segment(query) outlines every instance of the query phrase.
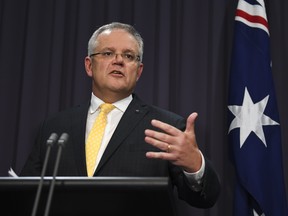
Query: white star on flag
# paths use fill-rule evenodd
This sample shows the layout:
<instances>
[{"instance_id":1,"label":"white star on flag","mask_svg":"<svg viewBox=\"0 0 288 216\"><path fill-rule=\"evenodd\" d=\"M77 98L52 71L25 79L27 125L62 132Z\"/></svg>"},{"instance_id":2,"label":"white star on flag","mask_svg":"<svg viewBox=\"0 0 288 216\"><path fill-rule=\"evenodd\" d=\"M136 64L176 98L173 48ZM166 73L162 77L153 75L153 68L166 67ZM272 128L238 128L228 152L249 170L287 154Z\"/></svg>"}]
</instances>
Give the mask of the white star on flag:
<instances>
[{"instance_id":1,"label":"white star on flag","mask_svg":"<svg viewBox=\"0 0 288 216\"><path fill-rule=\"evenodd\" d=\"M265 216L265 214L263 213L260 215L253 209L253 215L255 216Z\"/></svg>"},{"instance_id":2,"label":"white star on flag","mask_svg":"<svg viewBox=\"0 0 288 216\"><path fill-rule=\"evenodd\" d=\"M236 128L240 128L240 148L242 147L247 138L251 132L254 132L263 143L267 148L267 146L263 129L263 126L268 125L280 125L278 123L267 116L264 113L269 97L268 95L260 101L254 104L246 87L245 88L244 96L242 106L232 105L228 106L228 109L232 112L235 117L231 123L229 129L228 133L232 130Z\"/></svg>"}]
</instances>

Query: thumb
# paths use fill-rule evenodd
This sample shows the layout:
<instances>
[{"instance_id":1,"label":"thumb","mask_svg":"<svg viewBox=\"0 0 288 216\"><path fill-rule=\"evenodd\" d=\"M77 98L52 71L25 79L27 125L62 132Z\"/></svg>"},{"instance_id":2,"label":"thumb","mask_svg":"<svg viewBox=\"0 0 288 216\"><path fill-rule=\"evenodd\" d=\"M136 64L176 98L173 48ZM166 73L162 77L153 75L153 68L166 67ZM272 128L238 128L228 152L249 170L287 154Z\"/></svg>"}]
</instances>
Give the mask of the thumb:
<instances>
[{"instance_id":1,"label":"thumb","mask_svg":"<svg viewBox=\"0 0 288 216\"><path fill-rule=\"evenodd\" d=\"M195 123L195 121L198 115L198 113L194 112L192 114L191 113L187 119L186 124L186 128L185 132L190 133L194 133Z\"/></svg>"}]
</instances>

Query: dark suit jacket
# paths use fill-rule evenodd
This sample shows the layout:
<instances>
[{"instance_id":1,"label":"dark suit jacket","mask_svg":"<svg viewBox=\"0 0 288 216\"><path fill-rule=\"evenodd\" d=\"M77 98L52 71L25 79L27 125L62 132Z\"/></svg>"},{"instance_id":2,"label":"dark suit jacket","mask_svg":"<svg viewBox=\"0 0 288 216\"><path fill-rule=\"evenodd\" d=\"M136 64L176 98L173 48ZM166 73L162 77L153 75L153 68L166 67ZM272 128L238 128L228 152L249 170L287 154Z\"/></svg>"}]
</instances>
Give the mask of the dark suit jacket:
<instances>
[{"instance_id":1,"label":"dark suit jacket","mask_svg":"<svg viewBox=\"0 0 288 216\"><path fill-rule=\"evenodd\" d=\"M179 198L196 207L205 208L213 206L217 199L220 190L219 181L216 173L210 164L209 160L205 159L206 165L202 190L198 192L193 191L189 185L181 169L166 161L150 159L146 158L145 153L148 151L160 151L144 141L144 130L151 127L151 119L157 119L177 127L184 131L185 127L185 119L173 113L144 103L134 94L133 99L119 123L106 149L95 173L94 176L117 176L158 177L170 176L172 184L177 187ZM53 131L59 135L65 132L69 134L69 139L64 148L62 154L57 176L87 176L85 158L85 136L86 122L89 104L75 107L59 113L51 117L44 122L40 130L37 141L20 175L23 176L40 176L46 150L46 141ZM52 176L57 152L57 148L52 147L46 173L47 176Z\"/></svg>"}]
</instances>

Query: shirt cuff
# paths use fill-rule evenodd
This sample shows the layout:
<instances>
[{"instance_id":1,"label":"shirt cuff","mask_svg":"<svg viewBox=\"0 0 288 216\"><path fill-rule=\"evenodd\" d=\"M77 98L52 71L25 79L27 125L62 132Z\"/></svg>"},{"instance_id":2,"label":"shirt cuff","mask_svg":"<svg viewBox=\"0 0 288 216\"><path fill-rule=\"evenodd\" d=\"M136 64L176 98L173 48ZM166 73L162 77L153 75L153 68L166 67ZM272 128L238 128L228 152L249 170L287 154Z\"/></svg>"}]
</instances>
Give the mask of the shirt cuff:
<instances>
[{"instance_id":1,"label":"shirt cuff","mask_svg":"<svg viewBox=\"0 0 288 216\"><path fill-rule=\"evenodd\" d=\"M200 155L201 153L202 163L200 169L198 171L191 173L189 173L183 170L184 173L187 178L190 185L194 191L200 191L202 187L201 185L203 176L204 175L205 167L205 160L203 155L201 151L199 149Z\"/></svg>"}]
</instances>

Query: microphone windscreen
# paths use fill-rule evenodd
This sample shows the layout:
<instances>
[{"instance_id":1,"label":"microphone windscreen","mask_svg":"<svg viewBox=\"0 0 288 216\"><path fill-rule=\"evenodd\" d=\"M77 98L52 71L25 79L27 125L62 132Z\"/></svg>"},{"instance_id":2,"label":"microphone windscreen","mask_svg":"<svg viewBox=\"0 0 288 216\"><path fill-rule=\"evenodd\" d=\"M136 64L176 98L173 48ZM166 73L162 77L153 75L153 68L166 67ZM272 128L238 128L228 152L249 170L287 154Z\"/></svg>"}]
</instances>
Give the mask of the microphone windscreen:
<instances>
[{"instance_id":1,"label":"microphone windscreen","mask_svg":"<svg viewBox=\"0 0 288 216\"><path fill-rule=\"evenodd\" d=\"M52 133L49 138L48 137L47 144L48 144L52 145L55 141L56 143L57 138L58 140L58 135L56 133Z\"/></svg>"},{"instance_id":2,"label":"microphone windscreen","mask_svg":"<svg viewBox=\"0 0 288 216\"><path fill-rule=\"evenodd\" d=\"M68 141L69 135L67 133L63 133L60 137L58 141L58 144L62 144L63 145Z\"/></svg>"}]
</instances>

